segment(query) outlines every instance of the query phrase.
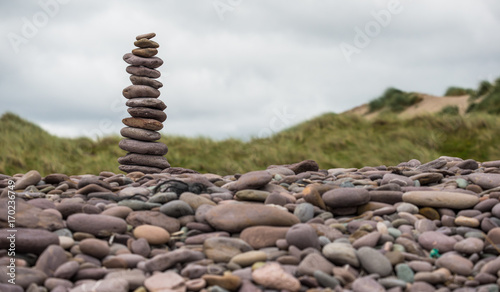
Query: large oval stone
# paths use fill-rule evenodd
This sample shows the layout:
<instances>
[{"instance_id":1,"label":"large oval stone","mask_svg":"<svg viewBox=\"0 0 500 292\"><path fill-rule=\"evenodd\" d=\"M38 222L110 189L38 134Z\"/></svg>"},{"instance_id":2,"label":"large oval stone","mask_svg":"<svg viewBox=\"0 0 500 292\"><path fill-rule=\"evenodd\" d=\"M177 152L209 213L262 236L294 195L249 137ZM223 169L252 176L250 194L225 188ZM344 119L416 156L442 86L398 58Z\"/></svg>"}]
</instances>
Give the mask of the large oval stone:
<instances>
[{"instance_id":1,"label":"large oval stone","mask_svg":"<svg viewBox=\"0 0 500 292\"><path fill-rule=\"evenodd\" d=\"M135 99L131 99L126 102L126 106L133 107L141 107L154 108L162 111L168 107L163 103L163 101L162 100L155 98L133 98Z\"/></svg>"},{"instance_id":2,"label":"large oval stone","mask_svg":"<svg viewBox=\"0 0 500 292\"><path fill-rule=\"evenodd\" d=\"M261 248L275 246L277 239L285 239L289 227L283 227L261 226L252 226L254 227L249 227L243 230L240 235L240 238L246 242L255 249L259 249Z\"/></svg>"},{"instance_id":3,"label":"large oval stone","mask_svg":"<svg viewBox=\"0 0 500 292\"><path fill-rule=\"evenodd\" d=\"M403 194L403 201L414 204L418 206L441 208L464 209L470 208L474 206L479 202L479 198L473 195L466 194L462 193L453 192L435 191L411 191Z\"/></svg>"},{"instance_id":4,"label":"large oval stone","mask_svg":"<svg viewBox=\"0 0 500 292\"><path fill-rule=\"evenodd\" d=\"M126 68L126 72L139 77L150 77L147 79L154 78L158 78L161 76L161 72L157 70L148 68L143 66L137 66L131 65Z\"/></svg>"},{"instance_id":5,"label":"large oval stone","mask_svg":"<svg viewBox=\"0 0 500 292\"><path fill-rule=\"evenodd\" d=\"M274 207L262 205L241 203L243 204L237 204L219 205L209 210L206 214L206 219L210 225L219 230L231 232L239 232L248 227L253 226L265 225L266 226L291 226L300 222L298 218L292 214Z\"/></svg>"},{"instance_id":6,"label":"large oval stone","mask_svg":"<svg viewBox=\"0 0 500 292\"><path fill-rule=\"evenodd\" d=\"M67 221L67 225L70 230L77 232L84 232L92 234L98 236L109 236L114 233L118 233L121 234L126 232L127 228L127 225L124 219L106 215L90 214L86 214L80 213L78 214L74 214L68 217Z\"/></svg>"},{"instance_id":7,"label":"large oval stone","mask_svg":"<svg viewBox=\"0 0 500 292\"><path fill-rule=\"evenodd\" d=\"M267 184L272 180L271 174L267 171L252 171L242 175L237 181L228 185L228 189L236 192L245 189L258 189L265 186Z\"/></svg>"},{"instance_id":8,"label":"large oval stone","mask_svg":"<svg viewBox=\"0 0 500 292\"><path fill-rule=\"evenodd\" d=\"M471 181L476 184L480 186L484 189L491 189L500 186L500 174L492 173L473 173L468 176Z\"/></svg>"},{"instance_id":9,"label":"large oval stone","mask_svg":"<svg viewBox=\"0 0 500 292\"><path fill-rule=\"evenodd\" d=\"M54 233L50 232L46 230L37 229L21 228L16 228L17 232L10 232L6 229L0 229L0 249L6 249L8 250L11 245L11 242L13 242L15 247L16 252L23 253L29 253L40 254L49 246L53 244L55 245L59 245L59 237Z\"/></svg>"},{"instance_id":10,"label":"large oval stone","mask_svg":"<svg viewBox=\"0 0 500 292\"><path fill-rule=\"evenodd\" d=\"M131 53L128 53L123 56L123 60L129 64L137 66L144 66L153 69L160 67L163 63L163 60L157 57L153 57L147 58L136 56Z\"/></svg>"},{"instance_id":11,"label":"large oval stone","mask_svg":"<svg viewBox=\"0 0 500 292\"><path fill-rule=\"evenodd\" d=\"M143 118L154 119L163 122L167 119L167 115L161 110L144 107L132 107L128 109L127 108L128 113L133 117Z\"/></svg>"},{"instance_id":12,"label":"large oval stone","mask_svg":"<svg viewBox=\"0 0 500 292\"><path fill-rule=\"evenodd\" d=\"M215 262L228 262L235 256L239 254L244 252L251 251L252 247L242 240L237 238L219 237L212 237L205 240L203 244L203 251L206 257L213 260Z\"/></svg>"},{"instance_id":13,"label":"large oval stone","mask_svg":"<svg viewBox=\"0 0 500 292\"><path fill-rule=\"evenodd\" d=\"M159 142L147 142L129 139L124 139L119 142L119 147L124 150L127 151L139 154L160 155L165 155L168 151L167 145L163 143Z\"/></svg>"},{"instance_id":14,"label":"large oval stone","mask_svg":"<svg viewBox=\"0 0 500 292\"><path fill-rule=\"evenodd\" d=\"M338 208L353 207L361 205L369 202L370 198L369 192L365 189L359 188L341 188L328 191L324 193L322 197L325 203L329 206L333 208Z\"/></svg>"},{"instance_id":15,"label":"large oval stone","mask_svg":"<svg viewBox=\"0 0 500 292\"><path fill-rule=\"evenodd\" d=\"M155 98L159 96L160 95L160 91L154 88L144 85L131 85L122 90L123 96L129 99L131 98L144 97L150 97Z\"/></svg>"},{"instance_id":16,"label":"large oval stone","mask_svg":"<svg viewBox=\"0 0 500 292\"><path fill-rule=\"evenodd\" d=\"M457 242L457 240L442 233L435 231L426 231L419 235L418 242L421 246L430 251L434 248L438 249L439 253L443 253L454 250L454 246Z\"/></svg>"},{"instance_id":17,"label":"large oval stone","mask_svg":"<svg viewBox=\"0 0 500 292\"><path fill-rule=\"evenodd\" d=\"M39 256L36 263L35 268L45 273L47 276L52 277L59 266L63 265L67 261L67 257L65 252L63 248L58 245L51 245Z\"/></svg>"},{"instance_id":18,"label":"large oval stone","mask_svg":"<svg viewBox=\"0 0 500 292\"><path fill-rule=\"evenodd\" d=\"M170 167L170 164L164 156L156 155L139 154L133 153L129 153L125 156L118 158L118 163L126 165L135 165L148 166L163 169Z\"/></svg>"},{"instance_id":19,"label":"large oval stone","mask_svg":"<svg viewBox=\"0 0 500 292\"><path fill-rule=\"evenodd\" d=\"M134 211L128 215L126 219L127 223L135 227L146 224L160 227L166 230L170 233L176 232L180 230L180 222L176 219L168 216L160 212L154 211Z\"/></svg>"},{"instance_id":20,"label":"large oval stone","mask_svg":"<svg viewBox=\"0 0 500 292\"><path fill-rule=\"evenodd\" d=\"M122 119L123 124L127 125L126 126L143 129L155 131L161 130L163 128L163 124L160 122L154 119L148 119L140 118L128 117L130 118L126 118Z\"/></svg>"}]
</instances>

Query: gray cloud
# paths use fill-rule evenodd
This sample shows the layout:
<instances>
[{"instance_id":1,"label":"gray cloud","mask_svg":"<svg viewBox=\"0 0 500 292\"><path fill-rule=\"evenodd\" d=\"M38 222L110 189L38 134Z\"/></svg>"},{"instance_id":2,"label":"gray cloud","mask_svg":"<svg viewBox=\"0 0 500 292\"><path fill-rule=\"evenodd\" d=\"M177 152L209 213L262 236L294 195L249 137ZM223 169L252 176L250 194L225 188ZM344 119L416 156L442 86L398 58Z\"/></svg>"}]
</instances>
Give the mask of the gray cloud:
<instances>
[{"instance_id":1,"label":"gray cloud","mask_svg":"<svg viewBox=\"0 0 500 292\"><path fill-rule=\"evenodd\" d=\"M245 139L279 130L326 112L341 112L374 98L389 86L439 95L450 85L475 87L480 80L499 76L500 24L500 3L493 0L474 3L465 0L431 1L400 1L401 13L393 14L387 26L380 26L380 32L369 39L369 44L347 62L340 48L341 43L353 44L358 28L363 32L367 24L375 20L373 14L385 10L395 0L363 2L265 0L161 1L62 1L69 3L53 5L59 0L36 1L0 1L0 38L0 89L1 113L11 111L39 124L52 133L66 136L119 134L121 119L127 116L122 89L130 84L121 55L132 50L135 35L155 30L160 46L159 55L166 63L161 67L163 87L161 99L168 105L164 133L191 136L201 135L216 138L238 137ZM39 3L52 3L53 15L48 17L47 23L20 45L18 54L11 45L9 32L23 37L23 26L43 10ZM222 21L213 4L238 4L223 14ZM284 122L278 118L285 111L289 116Z\"/></svg>"}]
</instances>

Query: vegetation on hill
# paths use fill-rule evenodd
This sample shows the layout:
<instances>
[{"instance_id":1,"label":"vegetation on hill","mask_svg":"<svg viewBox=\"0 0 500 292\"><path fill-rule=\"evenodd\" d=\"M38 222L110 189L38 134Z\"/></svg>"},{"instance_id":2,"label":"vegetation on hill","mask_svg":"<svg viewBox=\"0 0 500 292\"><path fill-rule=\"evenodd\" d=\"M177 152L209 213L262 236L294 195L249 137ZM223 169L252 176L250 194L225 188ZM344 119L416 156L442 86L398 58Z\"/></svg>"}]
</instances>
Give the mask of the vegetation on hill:
<instances>
[{"instance_id":1,"label":"vegetation on hill","mask_svg":"<svg viewBox=\"0 0 500 292\"><path fill-rule=\"evenodd\" d=\"M464 88L458 87L449 87L446 91L444 95L445 97L448 96L458 96L469 95L473 95L477 92L473 89Z\"/></svg>"},{"instance_id":2,"label":"vegetation on hill","mask_svg":"<svg viewBox=\"0 0 500 292\"><path fill-rule=\"evenodd\" d=\"M386 165L393 165L415 158L425 162L444 155L475 159L481 161L500 159L500 117L485 114L477 115L472 114L465 117L457 115L445 115L423 116L404 120L398 119L393 115L385 115L370 121L358 116L329 113L295 126L265 139L253 139L248 142L232 139L217 141L205 137L191 138L167 135L160 140L169 146L169 152L166 156L172 166L189 168L202 172L225 174L243 173L252 170L263 169L272 164L288 164L307 159L316 160L323 169L338 167L356 167ZM119 173L117 159L126 153L117 147L120 137L116 136L107 137L94 141L88 138L69 139L52 136L39 127L11 113L6 113L0 119L0 150L0 173L12 175L35 169L46 175L52 173L80 174L91 173L96 174L105 170Z\"/></svg>"},{"instance_id":3,"label":"vegetation on hill","mask_svg":"<svg viewBox=\"0 0 500 292\"><path fill-rule=\"evenodd\" d=\"M445 106L440 112L440 114L453 115L459 115L460 111L458 106Z\"/></svg>"},{"instance_id":4,"label":"vegetation on hill","mask_svg":"<svg viewBox=\"0 0 500 292\"><path fill-rule=\"evenodd\" d=\"M480 84L476 94L472 100L478 101L471 103L467 111L468 112L483 112L491 114L500 114L500 78L497 78L493 84L487 81L484 81Z\"/></svg>"},{"instance_id":5,"label":"vegetation on hill","mask_svg":"<svg viewBox=\"0 0 500 292\"><path fill-rule=\"evenodd\" d=\"M400 112L413 105L421 101L421 98L417 94L405 92L401 90L394 88L387 88L383 95L373 100L369 104L369 112L373 112L381 110L385 110L396 113Z\"/></svg>"}]
</instances>

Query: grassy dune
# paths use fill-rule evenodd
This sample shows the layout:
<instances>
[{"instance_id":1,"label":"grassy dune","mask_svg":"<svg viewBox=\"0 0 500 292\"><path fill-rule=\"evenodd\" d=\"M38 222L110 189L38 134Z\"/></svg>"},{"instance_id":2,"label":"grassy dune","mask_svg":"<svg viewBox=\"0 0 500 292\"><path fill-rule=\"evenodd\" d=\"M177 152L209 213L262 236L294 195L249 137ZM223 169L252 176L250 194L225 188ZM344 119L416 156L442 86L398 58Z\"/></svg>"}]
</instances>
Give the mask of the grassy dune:
<instances>
[{"instance_id":1,"label":"grassy dune","mask_svg":"<svg viewBox=\"0 0 500 292\"><path fill-rule=\"evenodd\" d=\"M164 136L161 141L169 146L167 157L171 165L220 174L231 174L266 168L268 165L293 163L305 159L312 159L317 161L321 168L391 165L414 158L424 161L432 160L442 155L470 158L483 161L500 159L500 118L494 115L480 114L463 116L442 114L403 120L389 115L369 121L357 116L330 114L325 114L264 139L253 139L248 142L232 139L217 141L202 137L190 138L175 136ZM0 119L0 173L7 174L24 173L34 168L44 175L56 172L70 174L98 173L104 170L119 172L117 158L125 154L118 146L119 136L106 137L96 141L86 138L69 139L52 136L39 127L11 113L6 113Z\"/></svg>"}]
</instances>

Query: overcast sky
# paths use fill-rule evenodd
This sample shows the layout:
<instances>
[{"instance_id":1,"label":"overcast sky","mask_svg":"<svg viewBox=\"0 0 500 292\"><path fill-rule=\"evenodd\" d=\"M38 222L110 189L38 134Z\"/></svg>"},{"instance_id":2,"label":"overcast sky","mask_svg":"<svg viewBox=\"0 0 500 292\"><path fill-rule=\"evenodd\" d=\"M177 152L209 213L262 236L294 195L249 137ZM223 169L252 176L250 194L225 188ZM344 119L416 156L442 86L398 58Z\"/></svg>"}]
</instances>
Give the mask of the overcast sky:
<instances>
[{"instance_id":1,"label":"overcast sky","mask_svg":"<svg viewBox=\"0 0 500 292\"><path fill-rule=\"evenodd\" d=\"M498 78L500 73L500 2L496 0L487 1L457 0L382 1L214 0L109 1L85 0L0 1L0 114L9 111L38 124L51 133L60 136L99 136L119 133L122 119L128 116L121 90L131 84L122 56L132 50L136 35L156 31L156 40L160 45L158 57L164 60L159 80L164 84L160 97L168 107L165 111L169 115L162 133L190 136L207 136L218 139L233 137L245 139L266 135L327 112L339 113L371 100L391 86L407 91L418 91L441 96L450 85L476 87L480 80Z\"/></svg>"}]
</instances>

